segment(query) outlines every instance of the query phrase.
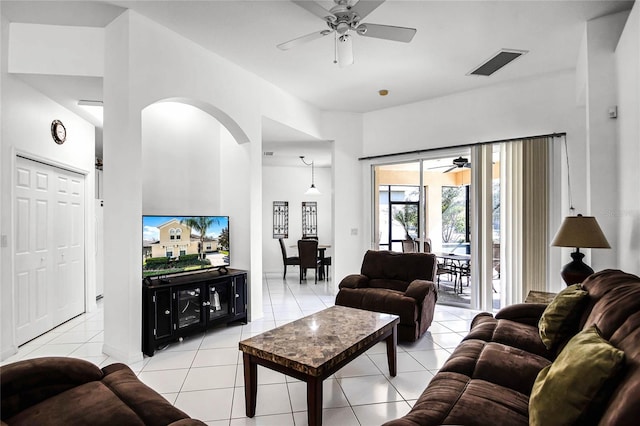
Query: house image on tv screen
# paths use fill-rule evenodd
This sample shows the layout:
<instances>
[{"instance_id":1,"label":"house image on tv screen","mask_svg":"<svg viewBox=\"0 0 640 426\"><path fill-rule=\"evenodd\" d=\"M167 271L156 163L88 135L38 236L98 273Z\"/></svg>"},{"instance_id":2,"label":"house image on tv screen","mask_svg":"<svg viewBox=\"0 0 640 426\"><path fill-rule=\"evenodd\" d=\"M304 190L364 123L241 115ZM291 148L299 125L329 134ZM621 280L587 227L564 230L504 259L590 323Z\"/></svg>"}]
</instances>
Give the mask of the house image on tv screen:
<instances>
[{"instance_id":1,"label":"house image on tv screen","mask_svg":"<svg viewBox=\"0 0 640 426\"><path fill-rule=\"evenodd\" d=\"M176 217L156 216L143 216L143 277L209 268L224 267L229 266L228 231L228 217L222 216L180 216Z\"/></svg>"},{"instance_id":2,"label":"house image on tv screen","mask_svg":"<svg viewBox=\"0 0 640 426\"><path fill-rule=\"evenodd\" d=\"M200 235L192 234L190 227L175 219L170 220L170 221L158 226L160 239L151 246L151 257L166 257L171 258L193 254L210 253L218 251L218 239L205 236L203 240L204 246L202 249Z\"/></svg>"}]
</instances>

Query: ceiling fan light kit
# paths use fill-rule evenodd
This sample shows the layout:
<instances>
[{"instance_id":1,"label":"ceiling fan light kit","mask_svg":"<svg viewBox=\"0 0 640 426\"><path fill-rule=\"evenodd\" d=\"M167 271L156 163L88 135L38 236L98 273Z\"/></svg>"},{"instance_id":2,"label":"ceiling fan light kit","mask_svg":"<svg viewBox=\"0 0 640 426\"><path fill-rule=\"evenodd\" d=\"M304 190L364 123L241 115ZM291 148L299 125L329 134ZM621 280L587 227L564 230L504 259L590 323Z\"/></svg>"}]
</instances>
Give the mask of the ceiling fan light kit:
<instances>
[{"instance_id":1,"label":"ceiling fan light kit","mask_svg":"<svg viewBox=\"0 0 640 426\"><path fill-rule=\"evenodd\" d=\"M277 45L280 50L288 50L297 46L325 36L331 33L335 33L335 54L334 63L338 63L342 67L353 64L353 33L362 36L403 42L407 43L411 41L417 30L412 28L375 24L361 24L362 20L386 0L333 0L337 4L328 11L314 1L294 0L291 1L324 20L329 29L311 33Z\"/></svg>"}]
</instances>

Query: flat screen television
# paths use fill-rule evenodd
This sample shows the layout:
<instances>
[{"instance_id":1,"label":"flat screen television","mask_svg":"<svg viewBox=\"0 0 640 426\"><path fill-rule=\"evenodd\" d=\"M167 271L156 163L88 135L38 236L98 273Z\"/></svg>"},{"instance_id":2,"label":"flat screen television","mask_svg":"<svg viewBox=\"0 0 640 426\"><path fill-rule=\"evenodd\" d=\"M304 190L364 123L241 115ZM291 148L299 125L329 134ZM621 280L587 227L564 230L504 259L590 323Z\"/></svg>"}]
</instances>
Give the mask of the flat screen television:
<instances>
[{"instance_id":1,"label":"flat screen television","mask_svg":"<svg viewBox=\"0 0 640 426\"><path fill-rule=\"evenodd\" d=\"M215 268L225 271L230 264L229 229L229 216L171 216L145 215L142 219L143 232L142 273L143 278Z\"/></svg>"}]
</instances>

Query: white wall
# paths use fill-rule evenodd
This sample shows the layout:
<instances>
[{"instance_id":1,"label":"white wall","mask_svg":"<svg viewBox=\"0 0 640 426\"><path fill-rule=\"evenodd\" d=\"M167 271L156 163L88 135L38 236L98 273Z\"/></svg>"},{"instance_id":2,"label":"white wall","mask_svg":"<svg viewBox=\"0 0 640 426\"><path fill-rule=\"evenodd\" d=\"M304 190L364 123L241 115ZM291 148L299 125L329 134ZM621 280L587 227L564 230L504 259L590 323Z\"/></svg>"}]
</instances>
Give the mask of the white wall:
<instances>
[{"instance_id":1,"label":"white wall","mask_svg":"<svg viewBox=\"0 0 640 426\"><path fill-rule=\"evenodd\" d=\"M105 265L118 264L118 268L105 268L105 352L119 359L133 361L140 357L141 298L139 265L134 254L139 253L140 218L142 213L142 180L141 111L149 105L161 100L176 100L193 105L214 116L225 127L220 131L221 153L221 210L235 218L230 230L234 248L233 265L250 271L249 298L250 319L262 316L262 244L254 244L262 238L262 209L261 130L263 110L268 110L273 119L285 123L299 123L307 130L314 128L313 122L319 115L317 110L283 92L261 79L133 11L126 11L107 26L105 39L104 112L105 242Z\"/></svg>"},{"instance_id":2,"label":"white wall","mask_svg":"<svg viewBox=\"0 0 640 426\"><path fill-rule=\"evenodd\" d=\"M49 25L22 23L11 23L11 35L10 64L9 73L27 73L102 77L104 67L104 30L100 28Z\"/></svg>"},{"instance_id":3,"label":"white wall","mask_svg":"<svg viewBox=\"0 0 640 426\"><path fill-rule=\"evenodd\" d=\"M607 268L617 268L620 254L618 247L618 218L610 214L611 209L619 205L619 191L614 189L619 188L618 173L608 168L617 163L619 146L616 120L609 117L608 110L617 104L615 59L614 52L629 12L622 12L588 21L585 26L587 68L586 75L586 148L587 158L586 163L588 180L586 180L588 209L579 213L594 215L613 249L591 250L591 262L587 261L595 271Z\"/></svg>"},{"instance_id":4,"label":"white wall","mask_svg":"<svg viewBox=\"0 0 640 426\"><path fill-rule=\"evenodd\" d=\"M320 244L331 244L333 239L331 204L332 186L331 178L332 172L330 168L320 167L315 167L315 185L320 191L322 195L314 196L303 195L311 183L311 167L302 165L301 167L285 167L263 166L263 207L262 211L263 247L263 272L283 272L283 263L278 240L273 238L273 201L289 201L289 238L284 240L286 245L289 257L297 255L297 248L291 248L302 236L302 209L301 205L303 201L313 201L317 202L318 235ZM332 256L332 249L327 249L326 256ZM296 275L294 268L289 268L288 273Z\"/></svg>"},{"instance_id":5,"label":"white wall","mask_svg":"<svg viewBox=\"0 0 640 426\"><path fill-rule=\"evenodd\" d=\"M618 182L620 195L618 208L612 208L609 214L617 220L619 235L618 245L619 265L623 270L636 274L640 274L640 190L638 186L640 179L640 29L640 4L636 1L629 17L616 49L615 56L617 83L618 116L617 123L619 146L617 173L619 177Z\"/></svg>"},{"instance_id":6,"label":"white wall","mask_svg":"<svg viewBox=\"0 0 640 426\"><path fill-rule=\"evenodd\" d=\"M364 121L364 156L392 153L459 145L472 143L565 132L570 151L572 187L574 205L583 211L586 207L586 188L578 182L586 180L586 174L584 150L585 142L584 107L576 105L575 72L570 70L533 78L519 80L430 100L365 114ZM370 194L371 182L367 178L369 171L363 170L363 193ZM553 261L558 264L563 255L560 249L554 248ZM562 214L568 214L568 197L564 194L562 202ZM549 289L555 291L561 289L562 284L560 279ZM367 234L366 241L371 241L371 230L369 226L364 229Z\"/></svg>"},{"instance_id":7,"label":"white wall","mask_svg":"<svg viewBox=\"0 0 640 426\"><path fill-rule=\"evenodd\" d=\"M227 215L221 209L221 184L220 123L210 115L203 111L190 105L172 102L162 102L151 105L143 110L142 117L142 214L171 215Z\"/></svg>"},{"instance_id":8,"label":"white wall","mask_svg":"<svg viewBox=\"0 0 640 426\"><path fill-rule=\"evenodd\" d=\"M0 114L2 121L0 143L1 214L0 234L7 238L7 246L1 248L0 292L1 296L1 324L0 357L3 359L15 352L13 300L13 275L12 271L13 251L13 226L12 195L13 171L17 154L76 171L85 175L85 216L87 220L85 226L85 245L88 255L85 262L86 286L86 310L95 310L95 261L93 256L95 244L95 220L89 219L94 217L95 176L94 159L95 134L94 127L90 124L24 83L16 76L7 73L8 28L10 24L2 19L2 45L1 102L2 108ZM51 138L50 130L51 122L55 119L62 120L67 130L67 141L62 145L57 145Z\"/></svg>"},{"instance_id":9,"label":"white wall","mask_svg":"<svg viewBox=\"0 0 640 426\"><path fill-rule=\"evenodd\" d=\"M363 184L362 164L357 159L362 155L363 145L363 114L336 112L325 112L323 116L323 132L325 139L333 141L332 165L332 177L333 199L332 204L333 254L332 259L333 281L336 288L343 277L360 271L364 253L369 247L366 235L366 218L371 210L371 203L365 203L366 190Z\"/></svg>"}]
</instances>

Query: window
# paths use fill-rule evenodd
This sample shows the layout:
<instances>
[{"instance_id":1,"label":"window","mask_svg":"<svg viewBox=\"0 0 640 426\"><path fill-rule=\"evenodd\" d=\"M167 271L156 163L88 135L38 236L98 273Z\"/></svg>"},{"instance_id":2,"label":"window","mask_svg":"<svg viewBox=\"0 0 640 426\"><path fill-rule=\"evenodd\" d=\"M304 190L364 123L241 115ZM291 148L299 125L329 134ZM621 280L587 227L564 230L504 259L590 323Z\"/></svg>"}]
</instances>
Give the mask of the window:
<instances>
[{"instance_id":1,"label":"window","mask_svg":"<svg viewBox=\"0 0 640 426\"><path fill-rule=\"evenodd\" d=\"M379 188L379 248L392 251L403 252L402 241L415 240L420 236L419 227L420 222L419 205L419 186L381 185Z\"/></svg>"},{"instance_id":2,"label":"window","mask_svg":"<svg viewBox=\"0 0 640 426\"><path fill-rule=\"evenodd\" d=\"M460 186L442 186L442 234L443 250L449 252L470 253L470 232L469 209L470 208L469 185L464 185Z\"/></svg>"},{"instance_id":3,"label":"window","mask_svg":"<svg viewBox=\"0 0 640 426\"><path fill-rule=\"evenodd\" d=\"M177 240L180 240L181 238L181 236L182 230L178 228L177 230L176 228L176 234L175 232L176 236L175 234Z\"/></svg>"},{"instance_id":4,"label":"window","mask_svg":"<svg viewBox=\"0 0 640 426\"><path fill-rule=\"evenodd\" d=\"M317 222L317 202L302 202L302 238L313 237L318 237Z\"/></svg>"}]
</instances>

